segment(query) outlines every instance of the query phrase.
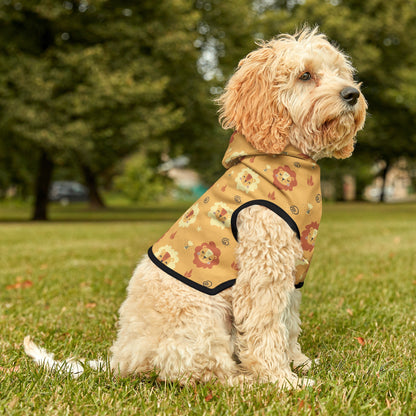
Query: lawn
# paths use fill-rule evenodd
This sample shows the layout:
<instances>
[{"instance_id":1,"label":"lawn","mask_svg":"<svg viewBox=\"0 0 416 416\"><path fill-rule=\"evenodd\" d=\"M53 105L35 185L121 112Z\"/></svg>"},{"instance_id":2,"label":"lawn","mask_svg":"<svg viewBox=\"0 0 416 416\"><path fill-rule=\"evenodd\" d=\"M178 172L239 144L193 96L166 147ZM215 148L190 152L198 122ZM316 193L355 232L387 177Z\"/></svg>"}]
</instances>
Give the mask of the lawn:
<instances>
[{"instance_id":1,"label":"lawn","mask_svg":"<svg viewBox=\"0 0 416 416\"><path fill-rule=\"evenodd\" d=\"M161 235L183 210L183 206L149 207L139 210L115 209L95 215L83 207L54 208L51 223L32 223L18 220L25 218L25 209L0 208L0 218L8 220L0 225L0 413L15 415L122 415L141 414L246 415L250 414L285 415L416 415L416 371L414 363L416 355L416 205L326 204L312 267L302 292L304 296L301 313L303 324L301 343L308 356L320 358L321 364L308 374L318 382L313 388L296 391L279 391L274 385L259 385L250 389L230 388L211 384L181 387L173 383L158 383L153 379L114 379L110 373L88 370L77 380L65 375L51 374L38 368L23 354L22 343L24 336L30 334L40 346L56 353L57 360L73 355L90 359L105 355L116 335L117 310L125 295L125 289L133 268L150 244Z\"/></svg>"}]
</instances>

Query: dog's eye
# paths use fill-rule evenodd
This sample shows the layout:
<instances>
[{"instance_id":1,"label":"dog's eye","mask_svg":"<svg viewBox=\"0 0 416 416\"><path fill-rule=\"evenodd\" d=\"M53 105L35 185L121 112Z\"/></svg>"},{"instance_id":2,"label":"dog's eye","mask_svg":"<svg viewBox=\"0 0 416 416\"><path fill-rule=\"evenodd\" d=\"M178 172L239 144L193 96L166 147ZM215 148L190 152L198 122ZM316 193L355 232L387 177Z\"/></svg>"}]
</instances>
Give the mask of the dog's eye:
<instances>
[{"instance_id":1,"label":"dog's eye","mask_svg":"<svg viewBox=\"0 0 416 416\"><path fill-rule=\"evenodd\" d=\"M309 72L305 72L298 78L303 81L307 81L311 79L312 77L312 76Z\"/></svg>"}]
</instances>

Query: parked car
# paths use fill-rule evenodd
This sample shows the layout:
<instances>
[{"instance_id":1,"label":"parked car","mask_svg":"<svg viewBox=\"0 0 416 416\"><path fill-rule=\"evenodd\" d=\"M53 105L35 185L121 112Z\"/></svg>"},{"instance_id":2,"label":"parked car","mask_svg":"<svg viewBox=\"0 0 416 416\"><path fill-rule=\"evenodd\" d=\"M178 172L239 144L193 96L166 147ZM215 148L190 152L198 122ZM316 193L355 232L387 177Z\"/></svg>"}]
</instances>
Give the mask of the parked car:
<instances>
[{"instance_id":1,"label":"parked car","mask_svg":"<svg viewBox=\"0 0 416 416\"><path fill-rule=\"evenodd\" d=\"M87 201L89 196L88 189L83 185L77 182L73 181L57 181L53 182L49 192L49 201L59 202L65 206L71 202L78 202Z\"/></svg>"}]
</instances>

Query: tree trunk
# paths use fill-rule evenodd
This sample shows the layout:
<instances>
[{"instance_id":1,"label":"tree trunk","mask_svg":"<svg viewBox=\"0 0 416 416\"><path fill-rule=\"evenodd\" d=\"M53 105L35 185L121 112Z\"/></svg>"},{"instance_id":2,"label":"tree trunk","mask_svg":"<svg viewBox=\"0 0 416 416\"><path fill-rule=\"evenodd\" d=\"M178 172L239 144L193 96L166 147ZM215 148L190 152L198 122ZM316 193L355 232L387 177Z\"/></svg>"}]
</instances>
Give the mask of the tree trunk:
<instances>
[{"instance_id":1,"label":"tree trunk","mask_svg":"<svg viewBox=\"0 0 416 416\"><path fill-rule=\"evenodd\" d=\"M92 208L96 209L100 209L105 208L105 204L100 194L95 173L85 164L81 164L81 167L86 185L89 191L89 203Z\"/></svg>"},{"instance_id":2,"label":"tree trunk","mask_svg":"<svg viewBox=\"0 0 416 416\"><path fill-rule=\"evenodd\" d=\"M380 194L379 202L386 202L386 180L388 172L390 168L390 162L391 161L387 160L384 162L386 163L384 168L382 172L382 186Z\"/></svg>"},{"instance_id":3,"label":"tree trunk","mask_svg":"<svg viewBox=\"0 0 416 416\"><path fill-rule=\"evenodd\" d=\"M51 184L54 165L53 161L51 159L45 150L42 150L40 155L38 169L35 186L35 200L33 213L32 220L40 221L44 221L48 219L47 216L48 199L49 189Z\"/></svg>"}]
</instances>

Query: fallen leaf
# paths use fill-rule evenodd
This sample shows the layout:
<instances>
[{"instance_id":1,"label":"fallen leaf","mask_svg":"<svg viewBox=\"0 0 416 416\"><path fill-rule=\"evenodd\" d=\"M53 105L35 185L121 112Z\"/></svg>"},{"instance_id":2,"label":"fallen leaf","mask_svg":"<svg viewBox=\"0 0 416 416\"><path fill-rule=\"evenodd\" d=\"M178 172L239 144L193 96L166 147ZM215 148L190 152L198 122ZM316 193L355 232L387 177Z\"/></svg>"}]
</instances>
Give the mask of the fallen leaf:
<instances>
[{"instance_id":1,"label":"fallen leaf","mask_svg":"<svg viewBox=\"0 0 416 416\"><path fill-rule=\"evenodd\" d=\"M13 284L6 286L6 290L24 289L33 286L33 282L29 280L24 280L26 281L19 281L14 284Z\"/></svg>"},{"instance_id":2,"label":"fallen leaf","mask_svg":"<svg viewBox=\"0 0 416 416\"><path fill-rule=\"evenodd\" d=\"M213 395L211 390L210 390L208 395L205 397L205 401L208 402L212 400L213 399Z\"/></svg>"},{"instance_id":3,"label":"fallen leaf","mask_svg":"<svg viewBox=\"0 0 416 416\"><path fill-rule=\"evenodd\" d=\"M97 305L96 303L92 302L91 303L87 303L85 306L85 308L89 308L92 309L96 307Z\"/></svg>"},{"instance_id":4,"label":"fallen leaf","mask_svg":"<svg viewBox=\"0 0 416 416\"><path fill-rule=\"evenodd\" d=\"M416 285L416 280L415 280L411 283L414 285Z\"/></svg>"},{"instance_id":5,"label":"fallen leaf","mask_svg":"<svg viewBox=\"0 0 416 416\"><path fill-rule=\"evenodd\" d=\"M346 311L350 316L353 316L353 311L352 310L348 308Z\"/></svg>"},{"instance_id":6,"label":"fallen leaf","mask_svg":"<svg viewBox=\"0 0 416 416\"><path fill-rule=\"evenodd\" d=\"M366 344L365 340L361 337L357 337L355 338L361 346L364 346Z\"/></svg>"},{"instance_id":7,"label":"fallen leaf","mask_svg":"<svg viewBox=\"0 0 416 416\"><path fill-rule=\"evenodd\" d=\"M362 274L357 275L354 280L357 281L359 281L363 279L364 275L365 274L360 273Z\"/></svg>"},{"instance_id":8,"label":"fallen leaf","mask_svg":"<svg viewBox=\"0 0 416 416\"><path fill-rule=\"evenodd\" d=\"M17 285L18 285L17 283L12 285L7 285L6 288L6 290L10 290L17 289Z\"/></svg>"}]
</instances>

